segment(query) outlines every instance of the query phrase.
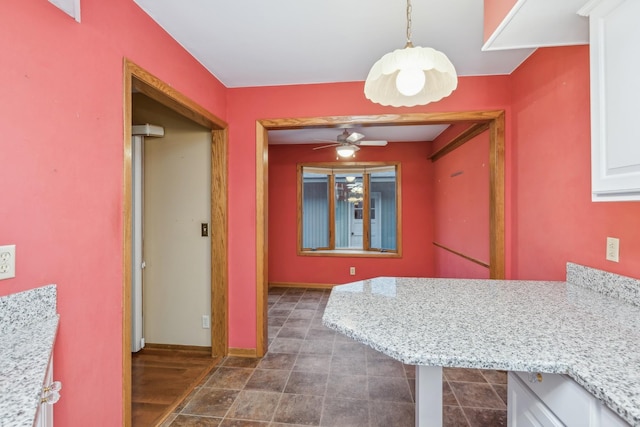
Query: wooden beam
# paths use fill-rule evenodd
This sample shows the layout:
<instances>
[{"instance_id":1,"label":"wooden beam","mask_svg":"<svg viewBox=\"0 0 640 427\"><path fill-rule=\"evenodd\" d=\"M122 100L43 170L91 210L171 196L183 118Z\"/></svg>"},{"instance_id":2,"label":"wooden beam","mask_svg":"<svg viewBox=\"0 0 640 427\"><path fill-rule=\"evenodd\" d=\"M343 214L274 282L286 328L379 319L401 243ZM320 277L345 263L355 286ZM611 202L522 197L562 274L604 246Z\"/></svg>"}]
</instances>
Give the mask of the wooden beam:
<instances>
[{"instance_id":1,"label":"wooden beam","mask_svg":"<svg viewBox=\"0 0 640 427\"><path fill-rule=\"evenodd\" d=\"M472 125L434 153L428 157L433 162L439 159L485 131L490 128L490 122L480 122Z\"/></svg>"},{"instance_id":2,"label":"wooden beam","mask_svg":"<svg viewBox=\"0 0 640 427\"><path fill-rule=\"evenodd\" d=\"M448 124L467 121L474 122L489 122L501 113L501 110L489 111L454 112L442 113L421 113L399 114L372 115L362 116L335 116L299 118L263 119L258 121L269 130L277 130L312 128L327 128L345 126L357 126L361 127L374 126L393 126L439 124Z\"/></svg>"}]
</instances>

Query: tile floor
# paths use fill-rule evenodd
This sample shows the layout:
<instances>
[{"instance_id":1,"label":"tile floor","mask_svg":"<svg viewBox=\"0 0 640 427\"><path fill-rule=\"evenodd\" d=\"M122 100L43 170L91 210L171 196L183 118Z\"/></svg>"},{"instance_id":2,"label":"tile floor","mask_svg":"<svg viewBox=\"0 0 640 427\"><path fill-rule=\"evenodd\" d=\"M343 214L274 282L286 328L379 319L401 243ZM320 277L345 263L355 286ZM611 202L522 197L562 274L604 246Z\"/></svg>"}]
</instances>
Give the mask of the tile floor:
<instances>
[{"instance_id":1,"label":"tile floor","mask_svg":"<svg viewBox=\"0 0 640 427\"><path fill-rule=\"evenodd\" d=\"M414 427L414 411L415 369L388 357L323 326L321 319L330 291L313 289L276 288L269 290L269 350L263 359L228 357L208 376L161 426L166 427L204 426L237 427L267 426L272 427L319 426ZM506 372L445 368L443 381L444 426L492 427L506 426Z\"/></svg>"}]
</instances>

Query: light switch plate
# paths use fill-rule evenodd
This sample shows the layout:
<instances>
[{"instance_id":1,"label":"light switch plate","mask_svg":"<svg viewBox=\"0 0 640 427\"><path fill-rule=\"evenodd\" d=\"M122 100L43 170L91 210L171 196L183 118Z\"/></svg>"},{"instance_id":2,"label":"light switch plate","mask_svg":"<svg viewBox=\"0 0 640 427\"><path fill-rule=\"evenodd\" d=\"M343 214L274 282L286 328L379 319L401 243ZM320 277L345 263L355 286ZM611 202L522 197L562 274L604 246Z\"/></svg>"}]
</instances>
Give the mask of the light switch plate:
<instances>
[{"instance_id":1,"label":"light switch plate","mask_svg":"<svg viewBox=\"0 0 640 427\"><path fill-rule=\"evenodd\" d=\"M15 277L15 245L5 245L0 247L0 280L7 279Z\"/></svg>"}]
</instances>

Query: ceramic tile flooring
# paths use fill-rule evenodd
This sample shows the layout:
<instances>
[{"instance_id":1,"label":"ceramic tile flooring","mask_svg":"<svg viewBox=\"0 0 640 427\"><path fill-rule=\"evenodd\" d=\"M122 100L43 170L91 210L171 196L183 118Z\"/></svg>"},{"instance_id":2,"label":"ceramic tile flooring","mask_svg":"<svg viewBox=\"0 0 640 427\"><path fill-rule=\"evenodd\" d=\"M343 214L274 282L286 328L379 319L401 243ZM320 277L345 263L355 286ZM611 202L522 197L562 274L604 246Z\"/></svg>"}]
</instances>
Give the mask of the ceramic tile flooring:
<instances>
[{"instance_id":1,"label":"ceramic tile flooring","mask_svg":"<svg viewBox=\"0 0 640 427\"><path fill-rule=\"evenodd\" d=\"M166 427L202 426L237 427L268 426L272 427L319 426L414 427L414 411L415 369L388 357L323 326L321 319L330 291L316 289L274 288L269 291L269 350L263 359L228 357L208 376L161 426ZM506 372L445 368L443 382L444 426L506 426Z\"/></svg>"}]
</instances>

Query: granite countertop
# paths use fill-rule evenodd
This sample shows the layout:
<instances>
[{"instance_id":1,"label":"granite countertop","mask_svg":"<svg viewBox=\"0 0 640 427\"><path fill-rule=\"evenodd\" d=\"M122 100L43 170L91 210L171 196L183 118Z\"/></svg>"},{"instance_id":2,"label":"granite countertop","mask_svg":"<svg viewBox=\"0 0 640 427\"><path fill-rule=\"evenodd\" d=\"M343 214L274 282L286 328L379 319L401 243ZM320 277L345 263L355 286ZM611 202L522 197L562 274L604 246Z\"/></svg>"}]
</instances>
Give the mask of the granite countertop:
<instances>
[{"instance_id":1,"label":"granite countertop","mask_svg":"<svg viewBox=\"0 0 640 427\"><path fill-rule=\"evenodd\" d=\"M408 364L434 366L493 369L567 374L632 425L640 426L640 281L569 263L567 282L407 278L382 277L334 287L323 317L325 325L396 359Z\"/></svg>"},{"instance_id":2,"label":"granite countertop","mask_svg":"<svg viewBox=\"0 0 640 427\"><path fill-rule=\"evenodd\" d=\"M33 425L40 402L44 380L51 357L59 320L56 310L56 285L50 285L14 294L0 298L0 427L17 427Z\"/></svg>"}]
</instances>

